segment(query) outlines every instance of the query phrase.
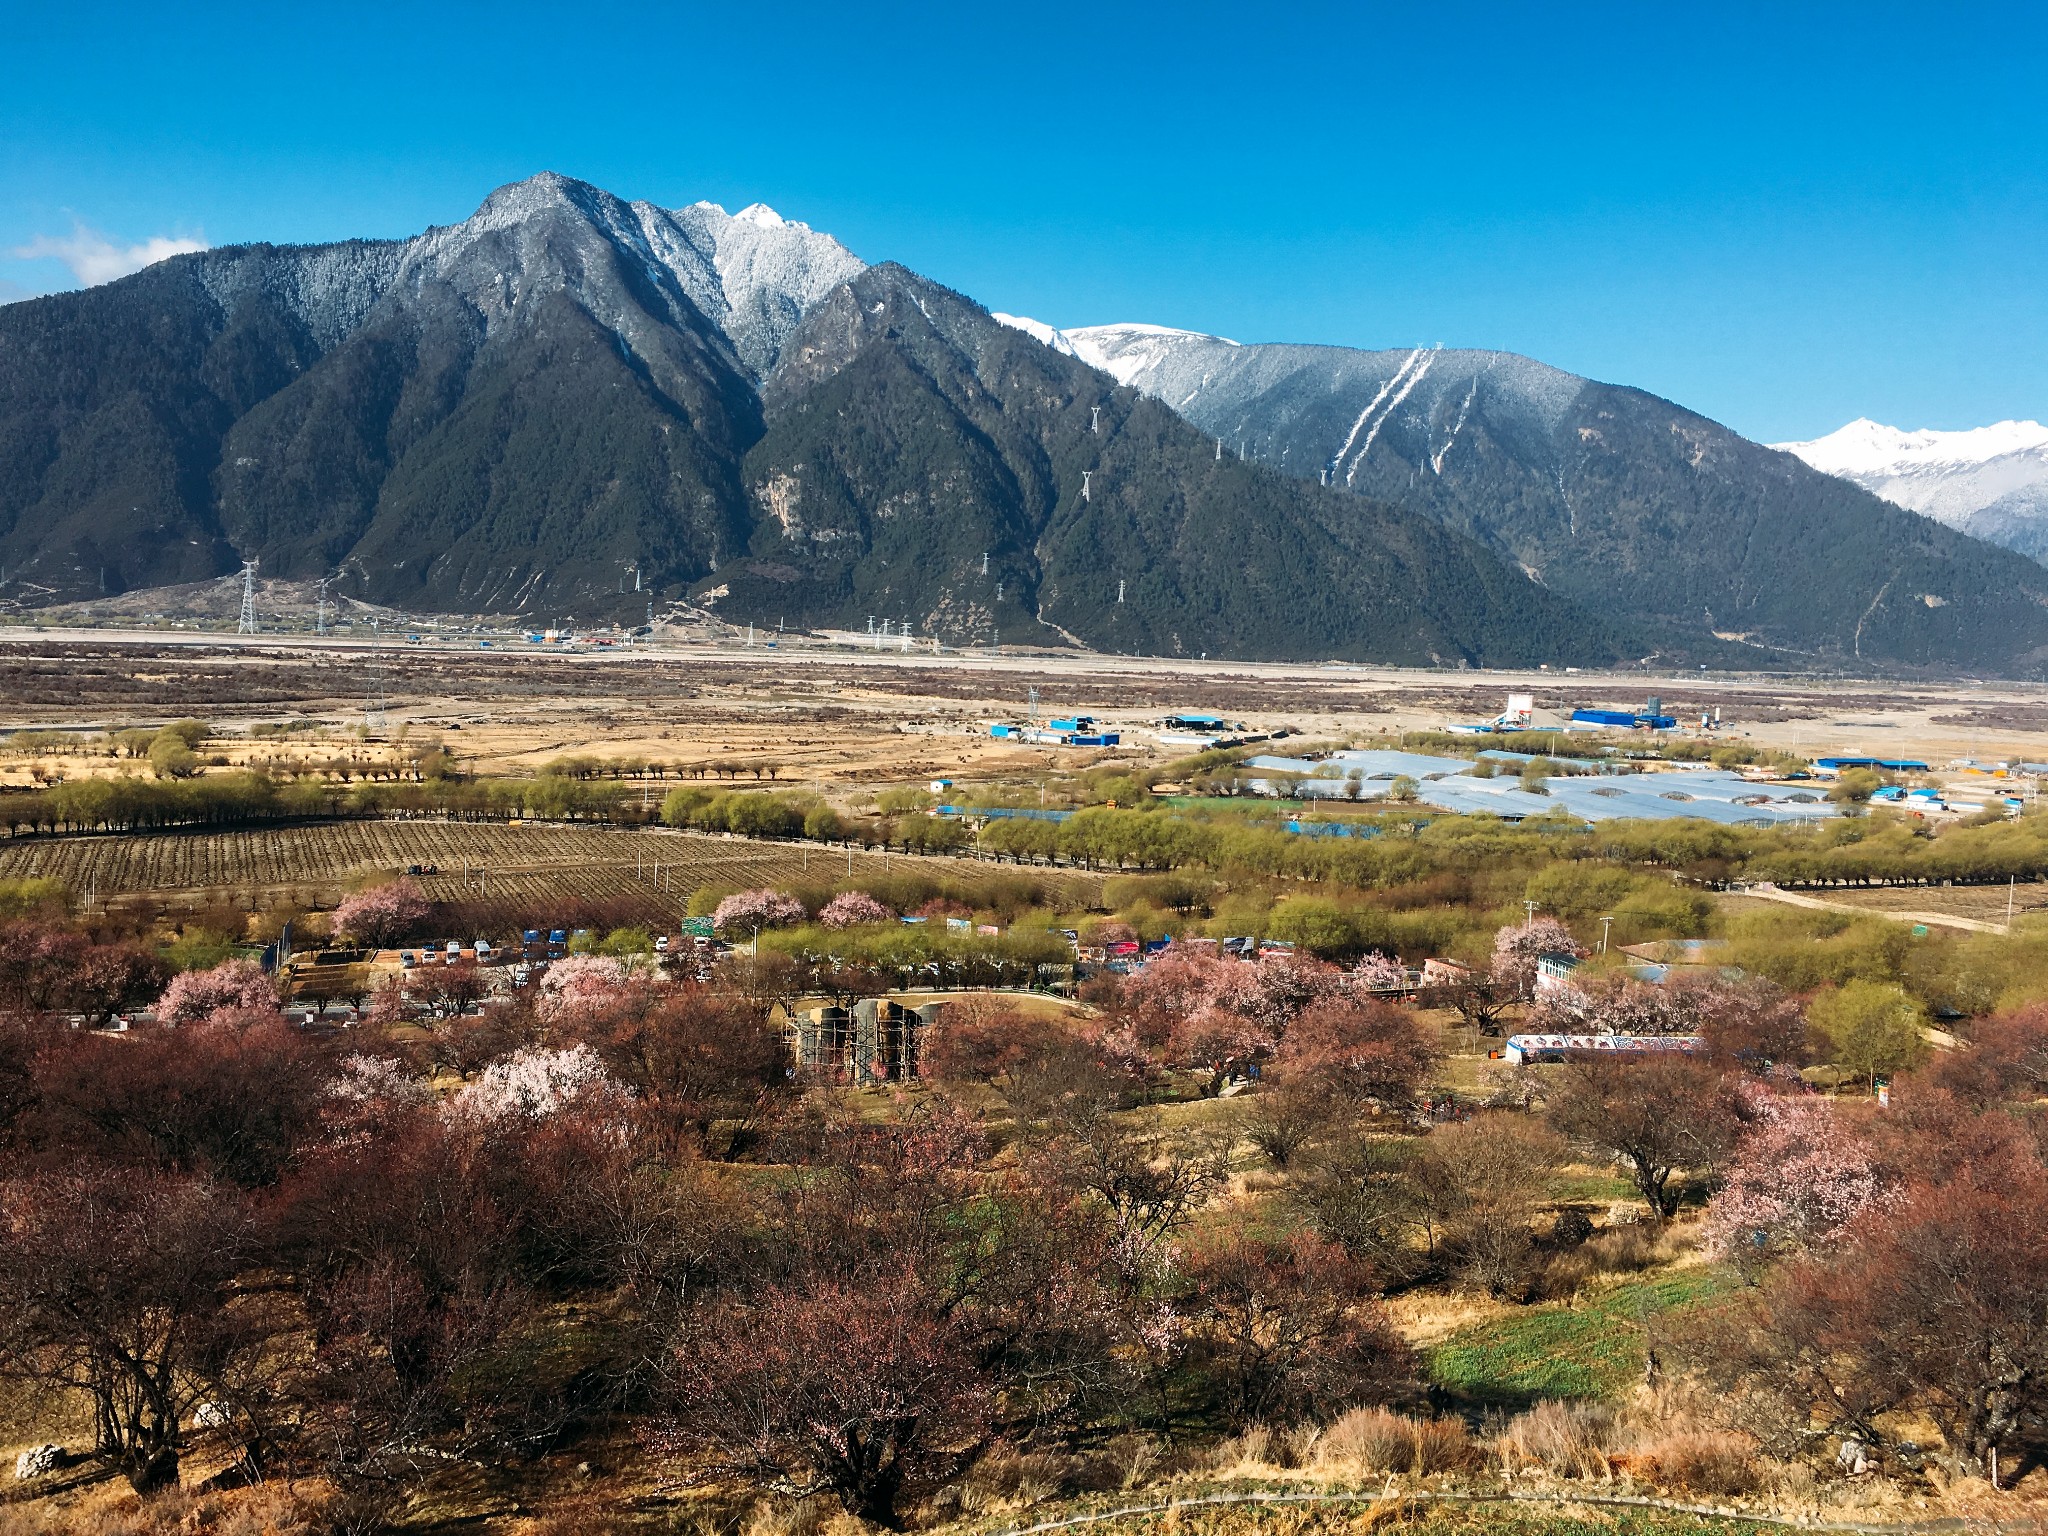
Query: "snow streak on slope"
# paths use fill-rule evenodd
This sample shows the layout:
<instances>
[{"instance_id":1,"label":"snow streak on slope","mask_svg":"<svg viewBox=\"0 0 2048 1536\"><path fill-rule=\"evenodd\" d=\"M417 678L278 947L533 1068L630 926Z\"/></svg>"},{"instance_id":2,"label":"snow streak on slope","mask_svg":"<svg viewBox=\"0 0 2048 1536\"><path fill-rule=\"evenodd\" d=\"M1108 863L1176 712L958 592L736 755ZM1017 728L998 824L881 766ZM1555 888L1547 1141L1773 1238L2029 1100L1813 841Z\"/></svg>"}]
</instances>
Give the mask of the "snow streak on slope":
<instances>
[{"instance_id":1,"label":"snow streak on slope","mask_svg":"<svg viewBox=\"0 0 2048 1536\"><path fill-rule=\"evenodd\" d=\"M1429 462L1433 473L1441 477L1443 466L1451 448L1465 425L1477 393L1479 375L1474 375L1450 432L1441 448L1431 453Z\"/></svg>"},{"instance_id":2,"label":"snow streak on slope","mask_svg":"<svg viewBox=\"0 0 2048 1536\"><path fill-rule=\"evenodd\" d=\"M758 373L765 374L786 339L814 303L865 269L865 264L831 236L781 216L760 202L729 216L717 204L701 202L667 216L706 247L716 274L719 306L706 312L730 335L743 359Z\"/></svg>"},{"instance_id":3,"label":"snow streak on slope","mask_svg":"<svg viewBox=\"0 0 2048 1536\"><path fill-rule=\"evenodd\" d=\"M1421 354L1422 349L1418 348L1410 353L1393 376L1389 378L1352 424L1351 428L1338 452L1330 461L1327 467L1329 474L1335 474L1350 451L1358 435L1388 395L1403 379Z\"/></svg>"},{"instance_id":4,"label":"snow streak on slope","mask_svg":"<svg viewBox=\"0 0 2048 1536\"><path fill-rule=\"evenodd\" d=\"M1346 477L1348 485L1354 481L1359 468L1369 453L1375 438L1386 423L1428 372L1437 354L1443 349L1439 346L1424 355L1420 364L1390 402L1381 416L1372 426Z\"/></svg>"}]
</instances>

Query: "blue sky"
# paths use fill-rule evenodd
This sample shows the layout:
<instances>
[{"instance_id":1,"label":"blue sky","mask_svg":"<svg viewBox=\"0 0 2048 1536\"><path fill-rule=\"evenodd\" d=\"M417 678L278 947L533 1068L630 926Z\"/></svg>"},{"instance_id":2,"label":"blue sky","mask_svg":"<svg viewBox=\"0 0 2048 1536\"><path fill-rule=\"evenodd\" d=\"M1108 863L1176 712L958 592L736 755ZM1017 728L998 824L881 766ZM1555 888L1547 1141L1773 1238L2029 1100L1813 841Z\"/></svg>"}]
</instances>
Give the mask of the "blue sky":
<instances>
[{"instance_id":1,"label":"blue sky","mask_svg":"<svg viewBox=\"0 0 2048 1536\"><path fill-rule=\"evenodd\" d=\"M121 268L150 240L301 241L406 233L466 216L494 185L551 168L660 203L762 201L839 236L866 259L898 259L989 304L1068 326L1137 318L1252 339L1500 347L1673 398L1763 440L1816 435L1860 414L1908 427L1965 427L2007 417L2048 418L2048 6L1583 4L1461 5L791 5L85 6L19 0L0 27L0 297L46 291Z\"/></svg>"}]
</instances>

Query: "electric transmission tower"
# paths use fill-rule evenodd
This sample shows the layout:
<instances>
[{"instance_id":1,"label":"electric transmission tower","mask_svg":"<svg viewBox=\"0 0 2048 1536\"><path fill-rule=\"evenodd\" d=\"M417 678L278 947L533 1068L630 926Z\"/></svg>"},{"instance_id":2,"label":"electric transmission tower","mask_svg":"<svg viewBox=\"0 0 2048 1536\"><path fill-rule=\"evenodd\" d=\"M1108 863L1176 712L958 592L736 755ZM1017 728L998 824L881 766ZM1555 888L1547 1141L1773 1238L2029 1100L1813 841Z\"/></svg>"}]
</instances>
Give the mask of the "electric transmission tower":
<instances>
[{"instance_id":1,"label":"electric transmission tower","mask_svg":"<svg viewBox=\"0 0 2048 1536\"><path fill-rule=\"evenodd\" d=\"M243 562L242 577L242 598L237 634L252 635L258 632L255 610L255 579L258 563L255 559Z\"/></svg>"}]
</instances>

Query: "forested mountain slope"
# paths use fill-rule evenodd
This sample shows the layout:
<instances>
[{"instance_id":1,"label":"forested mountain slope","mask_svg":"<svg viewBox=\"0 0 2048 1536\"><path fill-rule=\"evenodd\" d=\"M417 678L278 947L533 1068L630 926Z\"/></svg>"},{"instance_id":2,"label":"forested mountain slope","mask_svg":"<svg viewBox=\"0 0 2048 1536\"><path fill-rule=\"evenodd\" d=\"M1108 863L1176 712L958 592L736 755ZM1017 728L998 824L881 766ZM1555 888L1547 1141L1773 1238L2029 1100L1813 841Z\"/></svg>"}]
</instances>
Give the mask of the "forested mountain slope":
<instances>
[{"instance_id":1,"label":"forested mountain slope","mask_svg":"<svg viewBox=\"0 0 2048 1536\"><path fill-rule=\"evenodd\" d=\"M1645 628L1679 651L1724 637L1813 657L2038 671L2048 656L2048 580L2038 565L1935 524L1646 392L1590 381L1513 354L1423 348L1373 352L1322 346L1249 345L1146 325L1068 330L1060 340L1257 462L1355 494L1410 507L1486 543L1562 596Z\"/></svg>"},{"instance_id":2,"label":"forested mountain slope","mask_svg":"<svg viewBox=\"0 0 2048 1536\"><path fill-rule=\"evenodd\" d=\"M1117 650L1424 661L1603 660L1618 654L1613 634L1474 544L1410 513L1329 493L1222 455L1180 419L1078 360L1033 344L970 302L897 267L869 269L832 239L763 210L662 209L550 174L498 190L470 220L405 241L226 249L176 258L106 287L0 307L0 598L22 606L203 578L255 557L269 576L334 578L338 590L413 609L594 620L697 597L738 619L849 624L871 612L953 640L1062 638Z\"/></svg>"}]
</instances>

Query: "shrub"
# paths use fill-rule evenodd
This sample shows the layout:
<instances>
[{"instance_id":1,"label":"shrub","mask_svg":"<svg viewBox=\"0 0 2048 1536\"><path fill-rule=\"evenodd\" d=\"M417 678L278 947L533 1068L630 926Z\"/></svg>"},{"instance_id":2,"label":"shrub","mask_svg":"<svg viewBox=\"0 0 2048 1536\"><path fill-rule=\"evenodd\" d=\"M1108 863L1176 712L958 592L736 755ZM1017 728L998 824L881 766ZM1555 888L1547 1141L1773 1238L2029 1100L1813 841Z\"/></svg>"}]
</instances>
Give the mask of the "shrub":
<instances>
[{"instance_id":1,"label":"shrub","mask_svg":"<svg viewBox=\"0 0 2048 1536\"><path fill-rule=\"evenodd\" d=\"M1475 1450L1465 1423L1455 1418L1434 1417L1414 1420L1415 1456L1412 1470L1423 1475L1460 1470L1470 1466L1475 1459Z\"/></svg>"},{"instance_id":2,"label":"shrub","mask_svg":"<svg viewBox=\"0 0 2048 1536\"><path fill-rule=\"evenodd\" d=\"M1577 1207L1567 1207L1558 1213L1553 1223L1551 1238L1552 1243L1561 1248L1574 1248L1588 1241L1594 1234L1594 1226L1591 1218L1586 1211Z\"/></svg>"}]
</instances>

